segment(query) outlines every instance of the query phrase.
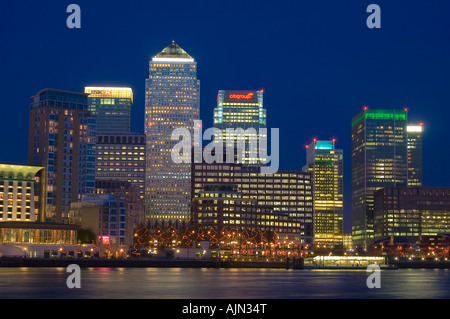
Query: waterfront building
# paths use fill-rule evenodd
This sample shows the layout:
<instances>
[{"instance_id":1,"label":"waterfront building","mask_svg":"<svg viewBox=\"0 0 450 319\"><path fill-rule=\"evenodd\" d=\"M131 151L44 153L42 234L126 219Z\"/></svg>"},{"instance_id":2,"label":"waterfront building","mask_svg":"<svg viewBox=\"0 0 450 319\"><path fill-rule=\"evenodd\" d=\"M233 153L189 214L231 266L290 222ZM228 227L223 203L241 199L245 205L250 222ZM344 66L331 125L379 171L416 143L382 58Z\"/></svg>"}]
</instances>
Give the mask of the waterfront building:
<instances>
[{"instance_id":1,"label":"waterfront building","mask_svg":"<svg viewBox=\"0 0 450 319\"><path fill-rule=\"evenodd\" d=\"M258 204L258 200L254 198L245 198L242 193L237 191L237 186L231 187L228 185L218 184L220 185L207 185L204 190L198 193L198 196L193 199L193 212L192 219L194 228L206 231L214 230L217 233L223 230L235 230L238 232L256 232L260 231L265 232L274 232L282 236L287 235L291 238L297 238L296 244L300 246L300 217L292 217L286 212L274 211L272 206Z\"/></svg>"},{"instance_id":2,"label":"waterfront building","mask_svg":"<svg viewBox=\"0 0 450 319\"><path fill-rule=\"evenodd\" d=\"M390 241L394 241L408 243L412 245L418 245L420 241L420 236L434 236L450 233L450 188L438 187L386 187L376 191L374 198L374 227L375 243Z\"/></svg>"},{"instance_id":3,"label":"waterfront building","mask_svg":"<svg viewBox=\"0 0 450 319\"><path fill-rule=\"evenodd\" d=\"M42 222L44 218L46 199L46 182L45 184L46 171L44 167L19 165L0 164L0 221Z\"/></svg>"},{"instance_id":4,"label":"waterfront building","mask_svg":"<svg viewBox=\"0 0 450 319\"><path fill-rule=\"evenodd\" d=\"M359 268L363 268L367 269L369 265L377 265L381 267L385 267L389 266L388 259L386 256L362 256L354 255L344 256L340 256L328 255L330 256L321 255L305 261L305 266L309 267L318 268L353 268L351 269Z\"/></svg>"},{"instance_id":5,"label":"waterfront building","mask_svg":"<svg viewBox=\"0 0 450 319\"><path fill-rule=\"evenodd\" d=\"M175 129L187 129L193 137L195 121L199 120L200 104L200 82L197 78L197 62L175 42L172 42L160 52L153 57L149 63L149 77L146 81L145 110L146 158L146 208L149 225L155 225L183 227L190 219L191 197L191 165L187 156L187 163L175 163L171 157L173 147L180 141L172 139L172 134Z\"/></svg>"},{"instance_id":6,"label":"waterfront building","mask_svg":"<svg viewBox=\"0 0 450 319\"><path fill-rule=\"evenodd\" d=\"M69 223L88 230L93 233L96 239L96 244L102 247L102 251L105 257L113 255L118 256L127 252L132 247L133 232L130 221L127 218L127 204L125 198L119 196L115 196L110 193L99 193L97 194L90 194L84 195L80 201L71 203L71 207L69 215Z\"/></svg>"},{"instance_id":7,"label":"waterfront building","mask_svg":"<svg viewBox=\"0 0 450 319\"><path fill-rule=\"evenodd\" d=\"M449 252L450 254L450 232L445 234L427 235L420 235L420 249L422 256L426 257L435 258L443 257L446 258L450 257Z\"/></svg>"},{"instance_id":8,"label":"waterfront building","mask_svg":"<svg viewBox=\"0 0 450 319\"><path fill-rule=\"evenodd\" d=\"M12 222L0 222L0 243L23 244L66 244L70 245L77 244L77 227L73 225L49 223L31 222L19 222L16 221Z\"/></svg>"},{"instance_id":9,"label":"waterfront building","mask_svg":"<svg viewBox=\"0 0 450 319\"><path fill-rule=\"evenodd\" d=\"M67 221L70 203L79 199L82 194L92 193L95 186L95 120L88 109L88 95L84 93L50 89L43 89L33 96L29 117L28 164L46 168L46 205L42 220L61 223Z\"/></svg>"},{"instance_id":10,"label":"waterfront building","mask_svg":"<svg viewBox=\"0 0 450 319\"><path fill-rule=\"evenodd\" d=\"M114 133L114 134L131 132L131 110L133 102L133 92L131 88L127 87L85 87L84 91L88 96L89 109L96 120L98 134Z\"/></svg>"},{"instance_id":11,"label":"waterfront building","mask_svg":"<svg viewBox=\"0 0 450 319\"><path fill-rule=\"evenodd\" d=\"M260 172L260 167L233 163L216 163L212 164L196 163L192 165L192 198L196 201L200 198L202 193L210 186L219 184L235 189L244 200L255 201L253 207L267 207L271 209L271 220L268 226L275 226L276 221L279 227L278 231L287 231L280 240L294 241L299 242L304 249L311 249L314 241L313 226L313 196L310 172L288 171L279 171L273 174L265 174ZM288 216L291 221L283 220L284 216ZM286 221L288 228L283 228Z\"/></svg>"},{"instance_id":12,"label":"waterfront building","mask_svg":"<svg viewBox=\"0 0 450 319\"><path fill-rule=\"evenodd\" d=\"M373 240L373 225L374 221L373 212L373 201L374 191L383 187L406 186L408 179L407 124L407 110L398 110L370 109L366 107L352 119L352 232L355 248L366 249Z\"/></svg>"},{"instance_id":13,"label":"waterfront building","mask_svg":"<svg viewBox=\"0 0 450 319\"><path fill-rule=\"evenodd\" d=\"M122 133L118 134L97 134L96 155L96 173L95 177L96 181L125 181L135 185L139 188L141 200L144 200L145 188L145 135L136 133Z\"/></svg>"},{"instance_id":14,"label":"waterfront building","mask_svg":"<svg viewBox=\"0 0 450 319\"><path fill-rule=\"evenodd\" d=\"M99 194L108 193L112 194L114 196L125 200L126 206L126 212L127 216L126 219L129 227L128 231L133 230L140 226L144 225L145 221L143 201L141 197L141 190L138 186L133 183L125 181L109 180L96 180L96 188L95 193Z\"/></svg>"},{"instance_id":15,"label":"waterfront building","mask_svg":"<svg viewBox=\"0 0 450 319\"><path fill-rule=\"evenodd\" d=\"M263 106L263 90L256 91L246 90L219 90L217 101L217 106L214 110L214 127L221 130L221 137L223 142L226 146L241 152L243 156L242 163L247 164L265 164L267 152L267 147L259 143L260 139L267 140L267 132L260 129L266 129L266 111ZM243 130L239 135L239 129Z\"/></svg>"},{"instance_id":16,"label":"waterfront building","mask_svg":"<svg viewBox=\"0 0 450 319\"><path fill-rule=\"evenodd\" d=\"M408 124L407 129L407 137L408 159L408 186L422 186L423 182L423 170L422 166L423 156L422 157L423 133L424 127L422 122L416 124Z\"/></svg>"},{"instance_id":17,"label":"waterfront building","mask_svg":"<svg viewBox=\"0 0 450 319\"><path fill-rule=\"evenodd\" d=\"M75 225L48 223L25 221L12 221L0 222L0 257L16 257L39 258L62 257L73 257L77 256L84 257L95 253L92 246L79 246L77 242L77 228Z\"/></svg>"},{"instance_id":18,"label":"waterfront building","mask_svg":"<svg viewBox=\"0 0 450 319\"><path fill-rule=\"evenodd\" d=\"M329 140L320 140L314 139L306 148L306 164L303 168L303 171L310 172L312 181L314 198L314 245L323 248L332 248L338 246L343 247L343 149L335 149L335 139Z\"/></svg>"}]
</instances>

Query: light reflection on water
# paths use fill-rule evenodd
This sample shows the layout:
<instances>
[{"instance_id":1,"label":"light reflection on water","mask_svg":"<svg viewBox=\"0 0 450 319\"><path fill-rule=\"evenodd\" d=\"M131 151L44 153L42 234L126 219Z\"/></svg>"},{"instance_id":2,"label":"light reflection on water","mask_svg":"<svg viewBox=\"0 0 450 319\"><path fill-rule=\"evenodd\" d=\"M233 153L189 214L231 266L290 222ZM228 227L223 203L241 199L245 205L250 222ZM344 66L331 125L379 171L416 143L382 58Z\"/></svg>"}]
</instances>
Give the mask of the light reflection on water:
<instances>
[{"instance_id":1,"label":"light reflection on water","mask_svg":"<svg viewBox=\"0 0 450 319\"><path fill-rule=\"evenodd\" d=\"M365 270L296 270L274 269L230 269L158 268L86 268L81 270L81 289L69 289L66 284L66 280L69 275L64 268L0 268L0 298L37 298L44 299L95 298L112 299L118 298L149 299L231 299L274 299L335 298L345 299L372 298L424 298L428 299L450 298L450 269L405 269L381 271L381 288L368 289L366 282L369 275Z\"/></svg>"}]
</instances>

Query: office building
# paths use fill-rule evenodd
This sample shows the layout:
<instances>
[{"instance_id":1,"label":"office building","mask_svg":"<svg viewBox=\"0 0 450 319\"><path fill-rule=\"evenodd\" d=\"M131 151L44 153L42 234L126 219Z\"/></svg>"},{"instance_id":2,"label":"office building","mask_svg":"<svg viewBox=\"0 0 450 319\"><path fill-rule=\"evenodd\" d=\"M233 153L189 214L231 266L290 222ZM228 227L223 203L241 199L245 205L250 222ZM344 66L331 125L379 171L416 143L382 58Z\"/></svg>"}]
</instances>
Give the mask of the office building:
<instances>
[{"instance_id":1,"label":"office building","mask_svg":"<svg viewBox=\"0 0 450 319\"><path fill-rule=\"evenodd\" d=\"M74 225L50 223L31 221L0 221L0 257L48 258L75 258L90 257L96 255L96 248L91 245L82 246L77 243L77 231L78 227Z\"/></svg>"},{"instance_id":2,"label":"office building","mask_svg":"<svg viewBox=\"0 0 450 319\"><path fill-rule=\"evenodd\" d=\"M46 182L46 206L44 216L44 221L61 223L67 221L70 203L79 199L83 194L92 193L95 187L95 120L88 109L88 96L84 93L50 89L43 89L33 96L29 117L29 130L28 161L29 165L45 167L47 171Z\"/></svg>"},{"instance_id":3,"label":"office building","mask_svg":"<svg viewBox=\"0 0 450 319\"><path fill-rule=\"evenodd\" d=\"M422 152L423 136L423 131L424 127L422 122L416 124L408 124L407 129L407 137L408 159L408 186L412 186L414 187L423 185L423 170L422 166L423 158Z\"/></svg>"},{"instance_id":4,"label":"office building","mask_svg":"<svg viewBox=\"0 0 450 319\"><path fill-rule=\"evenodd\" d=\"M407 110L386 110L382 109L374 110L365 107L362 111L352 119L352 232L355 248L366 249L373 239L373 192L381 187L406 186L408 177L407 138L406 130L407 122Z\"/></svg>"},{"instance_id":5,"label":"office building","mask_svg":"<svg viewBox=\"0 0 450 319\"><path fill-rule=\"evenodd\" d=\"M301 226L299 217L292 217L286 212L276 211L270 206L258 204L258 200L254 198L245 198L241 192L236 191L237 187L235 186L230 189L229 185L225 186L220 184L218 185L207 185L204 190L199 192L197 197L193 198L193 225L195 229L203 229L205 232L214 230L216 234L224 230L235 230L239 232L273 232L281 234L287 234L296 236L300 238L300 232ZM296 240L300 244L300 240Z\"/></svg>"},{"instance_id":6,"label":"office building","mask_svg":"<svg viewBox=\"0 0 450 319\"><path fill-rule=\"evenodd\" d=\"M45 182L46 172L45 167L17 165L0 164L0 221L41 222L44 218L45 206L46 186Z\"/></svg>"},{"instance_id":7,"label":"office building","mask_svg":"<svg viewBox=\"0 0 450 319\"><path fill-rule=\"evenodd\" d=\"M145 135L134 133L119 133L115 134L97 134L96 155L96 181L126 181L135 185L139 188L141 198L144 199L145 187Z\"/></svg>"},{"instance_id":8,"label":"office building","mask_svg":"<svg viewBox=\"0 0 450 319\"><path fill-rule=\"evenodd\" d=\"M259 167L232 163L219 163L215 164L197 163L192 165L193 170L192 189L192 197L196 202L208 188L218 184L229 187L237 191L243 200L254 201L253 207L264 207L271 210L271 220L269 224L261 227L276 226L287 232L280 234L279 240L295 241L302 249L311 249L314 241L313 226L313 196L310 172L286 171L280 171L274 174L267 174L261 173ZM285 220L280 216L286 216L290 221Z\"/></svg>"},{"instance_id":9,"label":"office building","mask_svg":"<svg viewBox=\"0 0 450 319\"><path fill-rule=\"evenodd\" d=\"M329 140L320 140L314 139L306 148L306 164L303 168L303 171L310 172L313 186L314 202L314 245L323 248L330 248L338 246L343 246L343 149L335 149L335 139Z\"/></svg>"},{"instance_id":10,"label":"office building","mask_svg":"<svg viewBox=\"0 0 450 319\"><path fill-rule=\"evenodd\" d=\"M217 99L217 106L214 110L214 127L220 129L222 133L221 137L224 145L243 153L242 163L247 164L255 164L265 163L267 152L267 146L259 143L260 139L267 139L267 132L260 129L266 129L266 111L263 107L263 90L258 91L238 90L220 90ZM242 133L239 133L238 129L242 129Z\"/></svg>"},{"instance_id":11,"label":"office building","mask_svg":"<svg viewBox=\"0 0 450 319\"><path fill-rule=\"evenodd\" d=\"M172 134L175 129L187 129L193 137L195 121L199 120L200 102L200 83L197 77L197 62L174 41L160 52L153 57L149 63L149 77L146 81L145 116L146 151L146 208L150 225L170 226L183 227L190 217L191 195L191 170L190 157L186 153L186 161L181 163L174 162L172 158L172 149L180 140L172 140Z\"/></svg>"},{"instance_id":12,"label":"office building","mask_svg":"<svg viewBox=\"0 0 450 319\"><path fill-rule=\"evenodd\" d=\"M387 238L393 237L407 243L414 244L418 244L421 236L433 236L450 233L450 188L436 187L388 187L375 191L374 214L374 229L375 240L381 242Z\"/></svg>"},{"instance_id":13,"label":"office building","mask_svg":"<svg viewBox=\"0 0 450 319\"><path fill-rule=\"evenodd\" d=\"M373 201L374 191L381 188L389 187L422 186L422 144L423 124L408 124L408 109L399 110L387 109L378 109L372 110L365 106L362 111L352 119L352 233L356 248L366 248L373 240Z\"/></svg>"},{"instance_id":14,"label":"office building","mask_svg":"<svg viewBox=\"0 0 450 319\"><path fill-rule=\"evenodd\" d=\"M96 120L98 134L114 133L114 134L131 132L131 110L133 102L133 93L131 88L125 87L85 87L84 91L88 96L89 109Z\"/></svg>"},{"instance_id":15,"label":"office building","mask_svg":"<svg viewBox=\"0 0 450 319\"><path fill-rule=\"evenodd\" d=\"M407 110L389 110L379 109L371 110L366 106L352 121L352 232L355 248L364 249L373 241L373 201L374 191L383 187L406 186L408 177L407 148Z\"/></svg>"}]
</instances>

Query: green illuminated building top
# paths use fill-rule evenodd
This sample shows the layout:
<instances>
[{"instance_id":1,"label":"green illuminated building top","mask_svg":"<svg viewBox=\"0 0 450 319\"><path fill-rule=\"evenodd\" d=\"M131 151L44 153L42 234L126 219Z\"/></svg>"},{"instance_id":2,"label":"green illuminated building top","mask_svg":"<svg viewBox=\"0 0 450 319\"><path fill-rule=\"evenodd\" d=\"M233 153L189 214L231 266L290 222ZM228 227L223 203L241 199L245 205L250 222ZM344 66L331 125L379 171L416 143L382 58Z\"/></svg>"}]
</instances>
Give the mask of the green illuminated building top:
<instances>
[{"instance_id":1,"label":"green illuminated building top","mask_svg":"<svg viewBox=\"0 0 450 319\"><path fill-rule=\"evenodd\" d=\"M366 107L363 112L354 117L352 121L352 126L354 126L361 122L363 119L376 120L389 120L402 121L406 121L407 117L407 110L383 110L385 109L370 110Z\"/></svg>"}]
</instances>

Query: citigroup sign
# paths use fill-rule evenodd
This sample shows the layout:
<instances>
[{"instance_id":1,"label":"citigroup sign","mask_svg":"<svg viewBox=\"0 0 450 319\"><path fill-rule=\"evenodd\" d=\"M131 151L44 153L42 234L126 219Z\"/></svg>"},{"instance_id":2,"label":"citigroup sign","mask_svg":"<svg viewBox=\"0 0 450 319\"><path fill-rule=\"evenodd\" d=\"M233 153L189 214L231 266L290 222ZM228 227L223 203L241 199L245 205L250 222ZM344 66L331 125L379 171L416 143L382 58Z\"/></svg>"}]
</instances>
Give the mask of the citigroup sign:
<instances>
[{"instance_id":1,"label":"citigroup sign","mask_svg":"<svg viewBox=\"0 0 450 319\"><path fill-rule=\"evenodd\" d=\"M238 100L243 99L248 100L252 98L253 98L254 94L253 92L249 92L248 94L229 94L228 98L229 97L231 99L236 99Z\"/></svg>"}]
</instances>

